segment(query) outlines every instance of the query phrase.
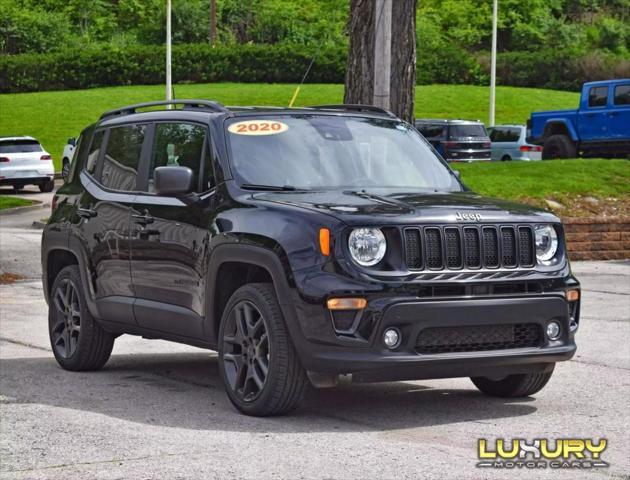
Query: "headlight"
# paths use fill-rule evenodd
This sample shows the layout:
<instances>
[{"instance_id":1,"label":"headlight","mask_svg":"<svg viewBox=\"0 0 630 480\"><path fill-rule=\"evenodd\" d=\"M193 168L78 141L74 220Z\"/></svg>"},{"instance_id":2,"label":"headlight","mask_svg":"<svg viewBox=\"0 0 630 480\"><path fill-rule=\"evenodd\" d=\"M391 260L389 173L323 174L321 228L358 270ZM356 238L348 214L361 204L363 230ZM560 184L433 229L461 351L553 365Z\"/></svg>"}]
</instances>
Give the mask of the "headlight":
<instances>
[{"instance_id":1,"label":"headlight","mask_svg":"<svg viewBox=\"0 0 630 480\"><path fill-rule=\"evenodd\" d=\"M555 229L550 225L535 225L535 231L536 253L538 261L545 264L551 260L556 254L558 246L558 238Z\"/></svg>"},{"instance_id":2,"label":"headlight","mask_svg":"<svg viewBox=\"0 0 630 480\"><path fill-rule=\"evenodd\" d=\"M383 259L386 251L386 241L384 236L380 229L376 228L359 228L352 231L349 237L349 250L355 262L363 266L373 266Z\"/></svg>"}]
</instances>

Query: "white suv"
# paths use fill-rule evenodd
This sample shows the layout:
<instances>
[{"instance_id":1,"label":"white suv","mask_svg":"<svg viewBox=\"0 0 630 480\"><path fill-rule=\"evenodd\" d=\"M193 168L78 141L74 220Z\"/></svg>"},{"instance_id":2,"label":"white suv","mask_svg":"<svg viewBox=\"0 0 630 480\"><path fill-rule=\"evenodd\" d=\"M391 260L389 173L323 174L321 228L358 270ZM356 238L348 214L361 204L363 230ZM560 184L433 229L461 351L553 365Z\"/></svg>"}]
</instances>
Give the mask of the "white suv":
<instances>
[{"instance_id":1,"label":"white suv","mask_svg":"<svg viewBox=\"0 0 630 480\"><path fill-rule=\"evenodd\" d=\"M35 138L26 136L20 137L0 137L0 185L12 185L16 191L29 184L38 185L41 192L51 192L54 188L54 168L51 155L47 152Z\"/></svg>"}]
</instances>

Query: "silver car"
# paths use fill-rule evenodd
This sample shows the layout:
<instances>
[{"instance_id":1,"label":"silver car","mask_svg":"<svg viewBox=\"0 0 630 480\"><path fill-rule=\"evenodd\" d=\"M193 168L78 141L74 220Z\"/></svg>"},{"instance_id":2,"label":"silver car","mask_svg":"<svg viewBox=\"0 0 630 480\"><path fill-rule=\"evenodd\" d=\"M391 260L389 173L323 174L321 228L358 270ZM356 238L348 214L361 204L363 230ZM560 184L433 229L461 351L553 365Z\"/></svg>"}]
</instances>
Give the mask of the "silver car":
<instances>
[{"instance_id":1,"label":"silver car","mask_svg":"<svg viewBox=\"0 0 630 480\"><path fill-rule=\"evenodd\" d=\"M491 142L491 159L494 161L507 161L511 160L536 161L542 159L542 146L527 143L526 138L526 127L523 125L496 125L498 126L488 128L489 135Z\"/></svg>"}]
</instances>

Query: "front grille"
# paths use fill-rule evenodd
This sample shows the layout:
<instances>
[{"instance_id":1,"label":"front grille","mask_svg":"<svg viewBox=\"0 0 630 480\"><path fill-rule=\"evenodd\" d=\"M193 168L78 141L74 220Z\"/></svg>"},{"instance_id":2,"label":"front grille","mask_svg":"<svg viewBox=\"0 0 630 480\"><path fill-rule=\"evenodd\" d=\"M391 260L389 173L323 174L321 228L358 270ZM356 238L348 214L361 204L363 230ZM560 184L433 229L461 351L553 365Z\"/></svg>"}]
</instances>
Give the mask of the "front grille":
<instances>
[{"instance_id":1,"label":"front grille","mask_svg":"<svg viewBox=\"0 0 630 480\"><path fill-rule=\"evenodd\" d=\"M410 227L404 229L405 256L407 267L411 270L473 269L486 268L490 269L501 268L532 267L535 262L534 234L530 226L488 226L442 227Z\"/></svg>"},{"instance_id":2,"label":"front grille","mask_svg":"<svg viewBox=\"0 0 630 480\"><path fill-rule=\"evenodd\" d=\"M423 329L419 334L416 344L416 351L420 354L431 354L484 351L508 349L541 347L543 340L541 325L534 323L519 323L521 324L444 327L434 327Z\"/></svg>"}]
</instances>

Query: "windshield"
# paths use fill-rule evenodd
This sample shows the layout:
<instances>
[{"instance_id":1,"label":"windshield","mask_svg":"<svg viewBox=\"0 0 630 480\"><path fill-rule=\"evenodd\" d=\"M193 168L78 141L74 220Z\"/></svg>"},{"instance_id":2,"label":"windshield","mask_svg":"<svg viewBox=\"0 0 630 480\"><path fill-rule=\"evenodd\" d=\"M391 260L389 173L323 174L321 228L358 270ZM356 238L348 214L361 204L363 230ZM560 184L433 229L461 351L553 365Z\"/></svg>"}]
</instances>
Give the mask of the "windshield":
<instances>
[{"instance_id":1,"label":"windshield","mask_svg":"<svg viewBox=\"0 0 630 480\"><path fill-rule=\"evenodd\" d=\"M460 125L451 125L449 131L450 137L487 137L487 133L484 126L479 124L464 124Z\"/></svg>"},{"instance_id":2,"label":"windshield","mask_svg":"<svg viewBox=\"0 0 630 480\"><path fill-rule=\"evenodd\" d=\"M22 140L8 140L0 141L0 153L22 153L41 152L42 150L40 144L35 140L29 140L26 139Z\"/></svg>"},{"instance_id":3,"label":"windshield","mask_svg":"<svg viewBox=\"0 0 630 480\"><path fill-rule=\"evenodd\" d=\"M231 153L231 164L233 172L241 184L289 187L304 189L351 188L361 189L371 187L405 189L423 189L435 191L461 191L462 187L448 169L435 155L426 141L410 126L395 120L325 115L295 115L275 116L241 118L230 120L227 127L227 135Z\"/></svg>"}]
</instances>

